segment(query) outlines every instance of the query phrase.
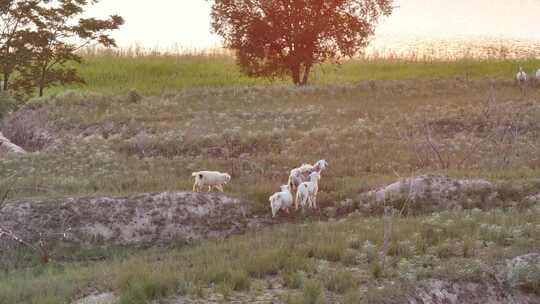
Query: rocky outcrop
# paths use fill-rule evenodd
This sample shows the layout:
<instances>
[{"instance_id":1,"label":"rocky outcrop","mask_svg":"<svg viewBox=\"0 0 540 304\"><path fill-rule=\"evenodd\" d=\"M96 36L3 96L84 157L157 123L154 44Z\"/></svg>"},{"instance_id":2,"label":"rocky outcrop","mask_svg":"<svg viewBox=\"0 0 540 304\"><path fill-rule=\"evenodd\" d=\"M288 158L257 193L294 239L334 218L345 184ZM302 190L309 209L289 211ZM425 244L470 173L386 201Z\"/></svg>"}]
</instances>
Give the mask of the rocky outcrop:
<instances>
[{"instance_id":1,"label":"rocky outcrop","mask_svg":"<svg viewBox=\"0 0 540 304\"><path fill-rule=\"evenodd\" d=\"M26 152L25 150L18 146L14 144L8 139L0 132L0 159L15 154L25 154Z\"/></svg>"},{"instance_id":2,"label":"rocky outcrop","mask_svg":"<svg viewBox=\"0 0 540 304\"><path fill-rule=\"evenodd\" d=\"M505 202L498 185L483 179L454 179L446 176L428 175L423 175L415 177L406 178L376 190L365 193L360 196L360 201L364 203L364 208L374 209L386 206L402 207L406 205L411 212L424 211L428 212L433 211L451 210L457 208L467 209L474 208L488 208L503 207L513 202Z\"/></svg>"},{"instance_id":3,"label":"rocky outcrop","mask_svg":"<svg viewBox=\"0 0 540 304\"><path fill-rule=\"evenodd\" d=\"M248 210L241 201L221 194L205 194L186 192L176 192L174 193L148 193L124 197L86 197L41 201L22 201L9 203L0 210L0 226L10 229L26 239L35 240L39 234L60 236L68 241L86 244L122 244L151 242L186 241L207 238L219 238L242 232L261 223L256 217L247 218Z\"/></svg>"}]
</instances>

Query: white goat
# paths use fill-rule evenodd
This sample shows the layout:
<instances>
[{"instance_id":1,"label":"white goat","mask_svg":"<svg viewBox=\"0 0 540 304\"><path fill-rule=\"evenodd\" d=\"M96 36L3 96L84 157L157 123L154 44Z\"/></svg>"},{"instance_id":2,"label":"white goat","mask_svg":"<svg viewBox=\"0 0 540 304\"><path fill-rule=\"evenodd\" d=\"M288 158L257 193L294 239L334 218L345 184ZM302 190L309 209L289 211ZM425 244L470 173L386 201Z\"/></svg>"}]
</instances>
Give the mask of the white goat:
<instances>
[{"instance_id":1,"label":"white goat","mask_svg":"<svg viewBox=\"0 0 540 304\"><path fill-rule=\"evenodd\" d=\"M329 163L325 160L319 160L314 165L304 164L297 168L291 169L288 184L291 190L296 189L301 183L309 180L309 176L312 172L316 172L321 173L321 171L325 170Z\"/></svg>"},{"instance_id":2,"label":"white goat","mask_svg":"<svg viewBox=\"0 0 540 304\"><path fill-rule=\"evenodd\" d=\"M291 208L293 204L293 197L291 193L288 185L281 185L281 192L274 193L269 199L272 213L272 217L275 217L279 210L285 210L289 215L289 208Z\"/></svg>"},{"instance_id":3,"label":"white goat","mask_svg":"<svg viewBox=\"0 0 540 304\"><path fill-rule=\"evenodd\" d=\"M524 71L522 67L520 65L518 73L516 75L516 79L518 82L519 83L526 82L528 77L526 73Z\"/></svg>"},{"instance_id":4,"label":"white goat","mask_svg":"<svg viewBox=\"0 0 540 304\"><path fill-rule=\"evenodd\" d=\"M516 80L519 86L520 86L521 92L524 96L526 93L526 88L528 77L521 66L520 65L518 73L516 75Z\"/></svg>"},{"instance_id":5,"label":"white goat","mask_svg":"<svg viewBox=\"0 0 540 304\"><path fill-rule=\"evenodd\" d=\"M540 70L539 68L536 72L535 76L537 81L540 81Z\"/></svg>"},{"instance_id":6,"label":"white goat","mask_svg":"<svg viewBox=\"0 0 540 304\"><path fill-rule=\"evenodd\" d=\"M317 208L316 198L318 191L318 181L320 178L320 173L315 171L309 175L309 181L303 182L298 186L298 190L296 194L295 209L298 210L300 204L304 208L307 202L309 208Z\"/></svg>"},{"instance_id":7,"label":"white goat","mask_svg":"<svg viewBox=\"0 0 540 304\"><path fill-rule=\"evenodd\" d=\"M215 171L200 171L198 172L193 172L191 176L195 177L195 181L193 187L193 192L199 192L204 188L202 187L208 186L208 192L210 192L213 187L223 193L223 185L227 184L230 181L231 177L229 174Z\"/></svg>"}]
</instances>

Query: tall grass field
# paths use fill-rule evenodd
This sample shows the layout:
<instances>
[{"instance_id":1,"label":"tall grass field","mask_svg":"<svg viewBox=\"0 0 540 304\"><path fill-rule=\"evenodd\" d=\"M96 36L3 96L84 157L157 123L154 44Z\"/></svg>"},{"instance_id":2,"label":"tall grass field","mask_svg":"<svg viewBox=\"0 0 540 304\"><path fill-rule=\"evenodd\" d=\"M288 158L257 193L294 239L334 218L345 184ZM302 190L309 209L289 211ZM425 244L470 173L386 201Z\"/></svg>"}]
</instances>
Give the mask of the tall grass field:
<instances>
[{"instance_id":1,"label":"tall grass field","mask_svg":"<svg viewBox=\"0 0 540 304\"><path fill-rule=\"evenodd\" d=\"M143 94L153 95L195 87L218 87L252 85L275 85L290 84L290 79L254 79L243 75L236 64L232 54L218 51L202 53L167 53L135 51L117 52L108 52L96 50L89 50L84 55L84 62L79 66L79 70L86 84L72 88L83 91L109 94L122 93L134 89ZM346 60L339 64L324 64L316 66L311 76L311 83L315 85L342 84L352 84L366 80L444 79L484 79L488 78L499 79L513 79L520 65L528 72L536 71L540 66L540 60L534 59L509 60L505 59L487 59L483 60L462 58L454 59L419 59L415 57L405 58L367 58ZM65 89L57 88L51 92L58 92Z\"/></svg>"}]
</instances>

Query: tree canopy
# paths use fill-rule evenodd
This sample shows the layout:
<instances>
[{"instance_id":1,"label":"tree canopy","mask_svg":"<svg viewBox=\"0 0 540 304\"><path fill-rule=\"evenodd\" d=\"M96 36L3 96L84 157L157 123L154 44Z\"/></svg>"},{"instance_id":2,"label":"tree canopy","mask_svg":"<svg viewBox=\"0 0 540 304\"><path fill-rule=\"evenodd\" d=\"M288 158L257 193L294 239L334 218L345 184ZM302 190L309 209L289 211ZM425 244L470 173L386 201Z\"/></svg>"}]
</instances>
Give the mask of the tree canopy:
<instances>
[{"instance_id":1,"label":"tree canopy","mask_svg":"<svg viewBox=\"0 0 540 304\"><path fill-rule=\"evenodd\" d=\"M115 46L115 41L110 35L111 31L118 29L124 22L121 16L113 15L106 19L88 18L81 17L87 6L99 2L96 0L0 0L0 70L3 75L3 90L11 89L19 93L29 94L36 89L42 97L44 89L52 85L84 82L78 75L76 69L68 65L69 62L80 62L81 58L76 51L91 43L99 44L106 47Z\"/></svg>"},{"instance_id":2,"label":"tree canopy","mask_svg":"<svg viewBox=\"0 0 540 304\"><path fill-rule=\"evenodd\" d=\"M212 9L212 25L214 32L223 37L225 46L236 51L237 61L244 72L250 76L263 77L272 77L290 75L296 85L306 85L312 65L329 60L337 60L343 57L352 57L368 45L369 39L374 33L375 28L380 18L391 14L393 7L393 0L215 0Z\"/></svg>"}]
</instances>

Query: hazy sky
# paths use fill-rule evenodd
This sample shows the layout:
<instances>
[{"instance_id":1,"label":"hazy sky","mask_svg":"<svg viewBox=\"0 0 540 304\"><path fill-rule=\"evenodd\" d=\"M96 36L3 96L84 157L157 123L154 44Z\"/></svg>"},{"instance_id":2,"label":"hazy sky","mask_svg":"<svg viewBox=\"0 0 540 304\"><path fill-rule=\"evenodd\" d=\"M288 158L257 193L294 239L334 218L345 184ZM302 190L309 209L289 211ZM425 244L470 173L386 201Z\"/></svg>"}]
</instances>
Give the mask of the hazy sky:
<instances>
[{"instance_id":1,"label":"hazy sky","mask_svg":"<svg viewBox=\"0 0 540 304\"><path fill-rule=\"evenodd\" d=\"M417 37L450 38L457 36L490 36L498 38L511 38L540 40L540 33L538 19L540 15L540 0L395 0L398 7L392 16L383 21L376 33L381 36ZM89 15L100 17L115 13L126 18L126 24L115 34L120 46L128 46L137 43L147 47L170 47L176 44L190 48L205 48L219 45L219 38L210 34L210 2L203 0L155 0L151 1L135 0L103 0L91 8Z\"/></svg>"}]
</instances>

